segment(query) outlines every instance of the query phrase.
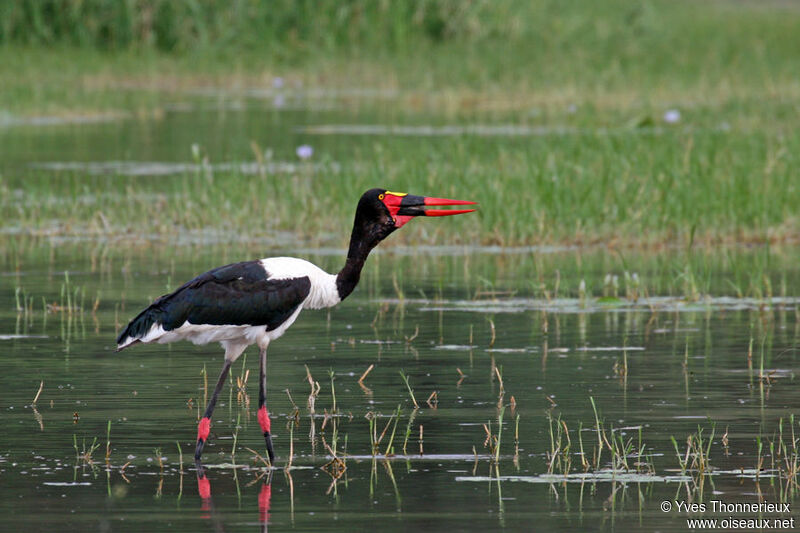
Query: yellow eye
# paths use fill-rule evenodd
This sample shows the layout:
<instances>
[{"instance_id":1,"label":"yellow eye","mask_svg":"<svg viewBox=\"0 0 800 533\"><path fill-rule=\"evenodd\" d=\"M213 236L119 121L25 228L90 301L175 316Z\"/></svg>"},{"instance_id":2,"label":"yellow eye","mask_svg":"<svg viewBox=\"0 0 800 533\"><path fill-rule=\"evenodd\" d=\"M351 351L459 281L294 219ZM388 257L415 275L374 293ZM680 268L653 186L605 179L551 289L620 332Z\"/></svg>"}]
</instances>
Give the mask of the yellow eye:
<instances>
[{"instance_id":1,"label":"yellow eye","mask_svg":"<svg viewBox=\"0 0 800 533\"><path fill-rule=\"evenodd\" d=\"M382 192L380 195L379 193L379 199L382 200L386 197L385 196Z\"/></svg>"}]
</instances>

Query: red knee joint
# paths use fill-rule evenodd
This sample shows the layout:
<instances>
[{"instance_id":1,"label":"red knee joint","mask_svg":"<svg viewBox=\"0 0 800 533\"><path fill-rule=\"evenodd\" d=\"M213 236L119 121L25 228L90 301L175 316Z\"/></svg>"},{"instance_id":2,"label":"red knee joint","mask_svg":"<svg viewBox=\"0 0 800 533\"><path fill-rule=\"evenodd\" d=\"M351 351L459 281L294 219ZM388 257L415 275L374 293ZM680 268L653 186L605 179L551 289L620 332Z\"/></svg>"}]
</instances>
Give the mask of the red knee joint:
<instances>
[{"instance_id":1,"label":"red knee joint","mask_svg":"<svg viewBox=\"0 0 800 533\"><path fill-rule=\"evenodd\" d=\"M206 441L210 432L210 419L206 417L203 417L200 422L198 426L198 440Z\"/></svg>"},{"instance_id":2,"label":"red knee joint","mask_svg":"<svg viewBox=\"0 0 800 533\"><path fill-rule=\"evenodd\" d=\"M261 406L258 411L257 416L258 421L263 432L269 432L271 427L269 415L267 411L266 406Z\"/></svg>"}]
</instances>

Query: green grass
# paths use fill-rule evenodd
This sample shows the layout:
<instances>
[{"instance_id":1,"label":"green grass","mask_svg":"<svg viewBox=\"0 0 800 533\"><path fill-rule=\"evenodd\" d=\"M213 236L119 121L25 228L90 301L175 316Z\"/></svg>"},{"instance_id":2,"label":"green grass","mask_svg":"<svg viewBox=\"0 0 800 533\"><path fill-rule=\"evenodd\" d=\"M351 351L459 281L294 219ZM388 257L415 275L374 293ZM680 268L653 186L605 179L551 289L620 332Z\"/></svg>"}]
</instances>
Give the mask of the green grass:
<instances>
[{"instance_id":1,"label":"green grass","mask_svg":"<svg viewBox=\"0 0 800 533\"><path fill-rule=\"evenodd\" d=\"M413 241L514 244L607 242L640 246L695 242L793 241L800 230L798 181L800 72L800 9L784 3L652 2L645 4L577 2L339 2L266 4L238 2L231 4L150 2L156 11L167 10L161 30L144 28L140 2L8 2L1 29L0 118L118 112L146 118L163 116L163 103L188 98L186 90L208 86L226 88L225 100L241 98L243 87L271 87L274 75L311 88L372 87L396 90L397 98L378 104L351 98L336 102L362 122L411 124L513 124L553 130L552 134L517 137L460 136L445 138L352 137L338 143L312 136L321 165L278 178L243 176L235 172L191 173L175 179L147 179L46 172L0 175L1 225L34 233L173 236L177 230L207 232L211 212L214 227L258 239L282 231L297 232L310 243L344 242L357 195L371 186L480 200L481 212L444 223L420 223ZM293 145L271 138L277 160L293 159ZM666 109L680 109L681 122L667 125L662 117ZM241 140L240 159L252 160L248 139ZM173 147L177 159L188 153L191 141ZM86 194L101 195L99 203L86 203Z\"/></svg>"},{"instance_id":2,"label":"green grass","mask_svg":"<svg viewBox=\"0 0 800 533\"><path fill-rule=\"evenodd\" d=\"M244 176L237 172L191 173L173 178L131 178L109 175L96 176L75 172L54 173L40 171L0 180L0 216L6 226L44 234L85 234L119 236L174 235L177 231L202 233L212 229L260 239L279 231L298 232L300 237L316 243L345 243L357 197L365 190L376 185L417 193L478 200L481 212L446 221L428 220L415 223L413 241L426 242L520 244L613 242L646 246L688 241L694 229L696 242L769 241L791 240L797 233L800 190L795 171L800 165L800 135L672 130L658 135L632 129L612 135L596 134L493 140L465 137L440 140L379 138L353 141L353 146L333 147L328 157L341 163L340 170L324 162L321 167L301 166L295 174Z\"/></svg>"},{"instance_id":3,"label":"green grass","mask_svg":"<svg viewBox=\"0 0 800 533\"><path fill-rule=\"evenodd\" d=\"M5 66L3 84L35 90L1 95L0 105L15 110L17 101L75 100L75 90L102 91L120 80L173 86L212 80L235 86L245 81L265 81L263 75L279 74L313 83L339 84L365 82L454 99L461 105L481 105L498 98L506 108L523 109L533 103L588 103L601 108L623 108L668 100L717 105L758 97L759 101L795 99L800 91L797 79L800 10L781 2L720 2L656 1L641 5L618 0L603 3L511 0L487 1L396 2L348 1L198 2L90 0L25 2L12 0L3 4L0 28L0 58ZM48 82L61 82L48 94Z\"/></svg>"}]
</instances>

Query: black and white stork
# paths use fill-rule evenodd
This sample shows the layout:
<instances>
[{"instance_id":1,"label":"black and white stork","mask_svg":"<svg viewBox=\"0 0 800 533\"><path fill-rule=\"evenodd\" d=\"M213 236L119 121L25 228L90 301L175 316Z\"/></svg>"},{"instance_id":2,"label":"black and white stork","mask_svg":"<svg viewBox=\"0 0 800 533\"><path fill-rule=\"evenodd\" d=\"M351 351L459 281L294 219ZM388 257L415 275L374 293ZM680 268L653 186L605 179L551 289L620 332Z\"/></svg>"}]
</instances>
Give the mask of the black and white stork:
<instances>
[{"instance_id":1,"label":"black and white stork","mask_svg":"<svg viewBox=\"0 0 800 533\"><path fill-rule=\"evenodd\" d=\"M296 319L302 309L318 309L334 306L346 298L355 288L368 255L377 244L416 216L445 216L471 212L475 209L426 209L426 206L444 206L474 204L476 202L417 196L375 188L364 193L358 203L345 266L336 274L329 274L310 262L298 258L279 257L235 263L210 270L189 281L172 293L159 298L131 321L117 339L117 352L137 343L167 343L186 339L196 344L219 342L225 350L225 360L213 394L199 423L195 459L199 461L210 431L210 419L231 365L250 344L257 344L260 350L259 402L257 418L264 436L270 462L275 463L270 430L270 420L266 405L266 354L269 343L280 337Z\"/></svg>"}]
</instances>

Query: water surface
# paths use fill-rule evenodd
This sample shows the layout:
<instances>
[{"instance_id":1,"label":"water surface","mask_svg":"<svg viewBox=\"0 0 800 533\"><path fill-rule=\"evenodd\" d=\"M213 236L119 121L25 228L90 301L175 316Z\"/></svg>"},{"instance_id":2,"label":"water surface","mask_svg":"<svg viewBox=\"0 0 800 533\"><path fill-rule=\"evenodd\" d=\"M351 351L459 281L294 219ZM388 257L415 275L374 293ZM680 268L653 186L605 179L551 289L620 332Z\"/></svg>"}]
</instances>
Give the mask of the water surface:
<instances>
[{"instance_id":1,"label":"water surface","mask_svg":"<svg viewBox=\"0 0 800 533\"><path fill-rule=\"evenodd\" d=\"M5 236L0 272L0 352L5 367L0 377L0 490L5 529L31 531L60 529L89 531L310 529L353 530L530 529L533 524L544 530L686 530L685 514L660 510L662 500L784 501L795 504L795 488L778 468L786 460L776 443L792 441L791 417L798 402L798 252L795 248L741 247L716 250L617 253L601 247L398 247L387 241L369 262L361 285L345 303L329 311L306 311L284 337L269 348L268 402L273 422L278 467L269 471L254 453L265 454L255 416L257 355L251 347L237 363L215 413L202 476L191 459L198 417L223 360L219 346L138 346L115 354L114 336L148 302L197 274L220 264L268 255L301 255L332 271L341 266L343 253L335 237L322 247L285 234L267 242L239 242L223 233L170 240ZM273 173L292 176L294 147L307 141L319 124L373 123L386 117L323 108L279 109L255 104L215 107L202 100L168 108L159 118L127 118L99 123L14 126L3 131L3 170L11 185L50 171L55 179L113 173L124 179L167 178L196 170L190 146L198 142L211 152L218 172L250 168L253 136L279 151ZM682 472L671 437L682 450L699 427L710 438L710 470ZM583 468L580 449L590 464L597 447L597 419L610 439L632 444L626 467L614 465L606 443L598 464ZM329 128L315 142L337 150L351 143L367 147L372 140ZM551 467L559 428L566 429L559 455L571 464ZM502 431L495 461L486 431L496 437L502 411ZM371 444L370 418L384 435L376 449ZM403 231L427 231L422 220ZM90 202L108 191L86 191ZM319 391L310 398L309 374ZM333 449L346 469L331 463Z\"/></svg>"}]
</instances>

